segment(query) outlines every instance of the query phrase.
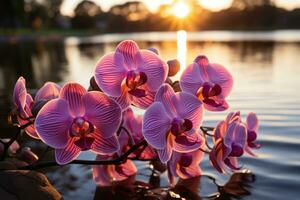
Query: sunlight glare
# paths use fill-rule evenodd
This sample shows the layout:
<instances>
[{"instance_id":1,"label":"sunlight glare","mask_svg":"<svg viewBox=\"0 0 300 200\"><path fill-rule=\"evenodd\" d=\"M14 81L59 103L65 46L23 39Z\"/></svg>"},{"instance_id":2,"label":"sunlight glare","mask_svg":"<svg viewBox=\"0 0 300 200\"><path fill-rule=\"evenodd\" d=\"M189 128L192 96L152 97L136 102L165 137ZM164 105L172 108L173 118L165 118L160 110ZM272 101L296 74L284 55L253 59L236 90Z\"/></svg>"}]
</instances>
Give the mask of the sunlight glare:
<instances>
[{"instance_id":1,"label":"sunlight glare","mask_svg":"<svg viewBox=\"0 0 300 200\"><path fill-rule=\"evenodd\" d=\"M187 44L186 46L187 40L187 32L183 30L181 30L177 32L177 59L179 60L180 64L180 72L176 75L180 75L185 68L186 66L186 62Z\"/></svg>"},{"instance_id":2,"label":"sunlight glare","mask_svg":"<svg viewBox=\"0 0 300 200\"><path fill-rule=\"evenodd\" d=\"M173 15L177 17L178 18L184 18L188 16L190 12L190 8L185 2L181 1L177 2L172 6L172 11Z\"/></svg>"},{"instance_id":3,"label":"sunlight glare","mask_svg":"<svg viewBox=\"0 0 300 200\"><path fill-rule=\"evenodd\" d=\"M219 10L227 8L231 6L232 0L199 0L200 4L206 8L211 10L214 11L219 11Z\"/></svg>"}]
</instances>

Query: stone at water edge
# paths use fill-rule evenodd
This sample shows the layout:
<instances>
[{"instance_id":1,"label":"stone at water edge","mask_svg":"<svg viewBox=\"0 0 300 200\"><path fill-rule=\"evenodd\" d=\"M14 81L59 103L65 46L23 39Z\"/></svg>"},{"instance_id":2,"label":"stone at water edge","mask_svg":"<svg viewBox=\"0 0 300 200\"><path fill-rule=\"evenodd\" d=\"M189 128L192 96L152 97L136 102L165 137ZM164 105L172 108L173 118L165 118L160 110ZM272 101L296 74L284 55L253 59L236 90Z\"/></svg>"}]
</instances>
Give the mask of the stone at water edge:
<instances>
[{"instance_id":1,"label":"stone at water edge","mask_svg":"<svg viewBox=\"0 0 300 200\"><path fill-rule=\"evenodd\" d=\"M0 193L1 199L10 200L16 200L14 199L23 200L31 200L35 199L44 200L59 200L63 199L56 189L50 183L45 175L41 173L33 171L17 170L8 170L6 171L0 171Z\"/></svg>"}]
</instances>

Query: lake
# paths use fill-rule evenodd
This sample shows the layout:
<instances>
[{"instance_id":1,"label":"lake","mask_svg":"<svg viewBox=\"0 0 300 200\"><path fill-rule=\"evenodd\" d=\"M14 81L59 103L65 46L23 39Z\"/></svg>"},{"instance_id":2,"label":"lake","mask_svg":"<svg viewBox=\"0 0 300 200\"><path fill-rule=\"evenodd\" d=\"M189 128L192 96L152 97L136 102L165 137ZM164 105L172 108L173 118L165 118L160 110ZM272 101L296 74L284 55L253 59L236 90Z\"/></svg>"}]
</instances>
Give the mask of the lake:
<instances>
[{"instance_id":1,"label":"lake","mask_svg":"<svg viewBox=\"0 0 300 200\"><path fill-rule=\"evenodd\" d=\"M229 98L230 110L217 113L205 112L204 125L215 126L218 121L224 118L229 111L240 110L244 118L247 112L253 111L257 113L260 120L260 129L258 139L262 147L257 153L257 158L247 156L242 158L241 162L244 168L252 172L251 176L235 175L220 175L210 165L206 157L201 165L204 175L192 190L199 199L210 196L214 199L283 199L294 200L299 199L298 192L300 188L300 89L300 31L240 32L219 31L186 33L185 31L170 33L156 33L115 34L78 38L70 37L63 40L55 38L49 39L43 37L18 40L12 38L8 41L0 40L0 105L1 133L8 135L10 128L4 123L11 106L11 97L14 84L18 77L22 75L26 78L28 87L33 89L39 87L46 81L50 80L62 84L68 81L76 81L88 87L97 60L106 53L113 51L119 41L125 39L133 39L137 41L141 48L156 47L159 51L161 57L165 60L178 58L182 66L181 72L198 54L205 54L213 62L223 64L233 73L235 83L233 91ZM63 195L65 199L93 199L96 187L91 176L91 170L89 166L72 165L59 168L52 168L47 174L52 182ZM147 182L149 174L147 163L137 162L139 170L136 179ZM212 176L218 185L223 185L229 182L226 194L217 190L217 186L213 183ZM161 188L167 186L167 174L162 173L160 183ZM95 157L88 153L83 153L80 158L87 159ZM34 145L28 141L28 145ZM177 75L174 79L179 79Z\"/></svg>"}]
</instances>

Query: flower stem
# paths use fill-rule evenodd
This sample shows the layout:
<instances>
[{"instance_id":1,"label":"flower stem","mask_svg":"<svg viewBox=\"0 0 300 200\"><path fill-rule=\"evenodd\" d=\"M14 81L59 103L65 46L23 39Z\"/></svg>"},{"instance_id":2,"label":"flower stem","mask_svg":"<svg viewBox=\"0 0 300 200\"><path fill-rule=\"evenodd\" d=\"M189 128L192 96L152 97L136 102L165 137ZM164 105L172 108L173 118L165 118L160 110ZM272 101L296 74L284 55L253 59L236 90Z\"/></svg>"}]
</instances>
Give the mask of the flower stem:
<instances>
[{"instance_id":1,"label":"flower stem","mask_svg":"<svg viewBox=\"0 0 300 200\"><path fill-rule=\"evenodd\" d=\"M134 145L126 152L119 157L115 159L109 160L74 160L67 164L74 164L93 165L109 165L113 164L114 165L118 165L123 163L127 160L128 156L139 148L144 145L147 145L147 141L143 140L142 141ZM55 161L40 161L42 162L34 163L34 164L23 167L20 167L19 170L36 170L41 168L57 166L61 166Z\"/></svg>"}]
</instances>

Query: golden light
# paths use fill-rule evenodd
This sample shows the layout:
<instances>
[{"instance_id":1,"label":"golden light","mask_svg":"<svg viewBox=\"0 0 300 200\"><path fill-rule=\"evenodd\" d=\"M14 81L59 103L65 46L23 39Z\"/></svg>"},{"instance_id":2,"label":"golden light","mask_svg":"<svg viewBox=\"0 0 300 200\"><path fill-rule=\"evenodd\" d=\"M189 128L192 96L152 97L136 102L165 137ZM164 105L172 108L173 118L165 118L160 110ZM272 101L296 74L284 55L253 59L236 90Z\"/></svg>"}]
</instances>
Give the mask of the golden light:
<instances>
[{"instance_id":1,"label":"golden light","mask_svg":"<svg viewBox=\"0 0 300 200\"><path fill-rule=\"evenodd\" d=\"M178 18L184 18L188 16L190 12L190 8L189 5L182 1L180 1L176 2L173 6L172 4L172 14Z\"/></svg>"},{"instance_id":2,"label":"golden light","mask_svg":"<svg viewBox=\"0 0 300 200\"><path fill-rule=\"evenodd\" d=\"M232 0L199 0L200 4L204 7L213 11L219 11L219 10L227 8L231 6Z\"/></svg>"}]
</instances>

